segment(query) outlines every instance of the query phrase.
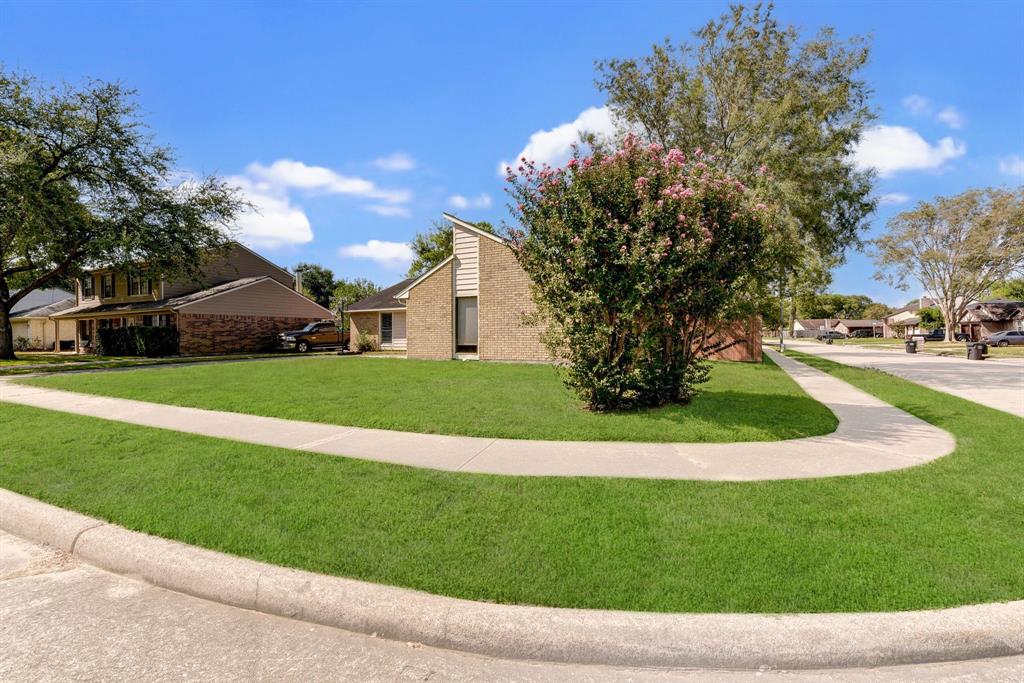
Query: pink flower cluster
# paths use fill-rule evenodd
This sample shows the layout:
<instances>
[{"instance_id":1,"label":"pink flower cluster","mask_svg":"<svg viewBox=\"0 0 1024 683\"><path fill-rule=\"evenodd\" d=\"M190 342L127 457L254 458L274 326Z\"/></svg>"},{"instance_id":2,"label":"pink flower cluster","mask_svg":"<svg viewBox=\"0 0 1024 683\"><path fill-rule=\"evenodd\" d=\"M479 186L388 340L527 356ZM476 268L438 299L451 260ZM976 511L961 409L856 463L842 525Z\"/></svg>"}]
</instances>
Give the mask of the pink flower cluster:
<instances>
[{"instance_id":1,"label":"pink flower cluster","mask_svg":"<svg viewBox=\"0 0 1024 683\"><path fill-rule=\"evenodd\" d=\"M696 193L694 189L683 185L680 183L676 183L662 190L662 194L670 199L679 200L695 195Z\"/></svg>"}]
</instances>

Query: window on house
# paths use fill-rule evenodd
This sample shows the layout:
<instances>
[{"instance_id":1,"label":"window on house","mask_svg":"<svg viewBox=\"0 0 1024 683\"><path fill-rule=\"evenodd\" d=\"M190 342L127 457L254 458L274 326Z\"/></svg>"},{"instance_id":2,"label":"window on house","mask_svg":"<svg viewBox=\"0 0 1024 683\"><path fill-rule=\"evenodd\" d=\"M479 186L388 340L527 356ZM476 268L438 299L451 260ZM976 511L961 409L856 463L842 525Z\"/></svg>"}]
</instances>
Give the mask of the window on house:
<instances>
[{"instance_id":1,"label":"window on house","mask_svg":"<svg viewBox=\"0 0 1024 683\"><path fill-rule=\"evenodd\" d=\"M93 275L86 275L81 282L81 290L83 298L91 298L95 295L94 280Z\"/></svg>"},{"instance_id":2,"label":"window on house","mask_svg":"<svg viewBox=\"0 0 1024 683\"><path fill-rule=\"evenodd\" d=\"M115 285L114 274L103 274L101 278L101 296L104 298L112 298L115 294Z\"/></svg>"},{"instance_id":3,"label":"window on house","mask_svg":"<svg viewBox=\"0 0 1024 683\"><path fill-rule=\"evenodd\" d=\"M393 340L393 313L381 313L380 344L391 344Z\"/></svg>"},{"instance_id":4,"label":"window on house","mask_svg":"<svg viewBox=\"0 0 1024 683\"><path fill-rule=\"evenodd\" d=\"M456 302L456 352L477 353L478 337L478 301L476 297L457 297Z\"/></svg>"},{"instance_id":5,"label":"window on house","mask_svg":"<svg viewBox=\"0 0 1024 683\"><path fill-rule=\"evenodd\" d=\"M131 277L129 280L129 294L132 296L148 295L152 293L152 280L147 278L135 277Z\"/></svg>"}]
</instances>

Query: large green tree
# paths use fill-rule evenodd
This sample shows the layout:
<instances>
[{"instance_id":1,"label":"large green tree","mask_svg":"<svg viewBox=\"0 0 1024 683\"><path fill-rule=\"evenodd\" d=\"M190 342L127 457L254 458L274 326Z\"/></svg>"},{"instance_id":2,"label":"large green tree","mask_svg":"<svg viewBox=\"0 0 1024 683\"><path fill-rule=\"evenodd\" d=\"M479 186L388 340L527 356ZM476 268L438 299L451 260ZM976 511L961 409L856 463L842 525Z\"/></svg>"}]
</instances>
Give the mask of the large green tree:
<instances>
[{"instance_id":1,"label":"large green tree","mask_svg":"<svg viewBox=\"0 0 1024 683\"><path fill-rule=\"evenodd\" d=\"M789 248L778 252L787 270L809 258L840 259L847 246L856 245L876 202L871 197L873 173L856 169L850 156L866 125L876 116L868 104L870 90L859 74L870 52L864 39L839 40L832 28L823 28L815 36L803 36L796 27L779 25L771 5L736 6L695 33L696 42L675 44L669 40L653 46L651 53L639 59L614 59L598 62L598 87L607 94L609 108L623 125L664 146L690 154L698 148L710 153L728 174L750 184L762 173L772 177L773 201L783 209L787 232L781 236ZM807 256L807 250L817 251L819 256Z\"/></svg>"},{"instance_id":2,"label":"large green tree","mask_svg":"<svg viewBox=\"0 0 1024 683\"><path fill-rule=\"evenodd\" d=\"M331 298L330 306L337 316L341 316L343 329L348 329L348 316L345 312L348 306L380 291L380 286L366 278L355 278L351 280L339 279L336 283Z\"/></svg>"},{"instance_id":3,"label":"large green tree","mask_svg":"<svg viewBox=\"0 0 1024 683\"><path fill-rule=\"evenodd\" d=\"M143 268L155 277L200 277L203 260L225 248L231 239L230 228L236 216L247 206L236 190L217 178L177 180L170 149L154 143L140 116L133 92L118 84L92 81L81 87L50 87L28 77L0 71L0 358L13 358L12 328L9 317L11 309L32 290L68 280L90 266L105 264L126 272Z\"/></svg>"},{"instance_id":4,"label":"large green tree","mask_svg":"<svg viewBox=\"0 0 1024 683\"><path fill-rule=\"evenodd\" d=\"M1016 301L1024 301L1024 277L1007 280L997 283L991 288L987 294L987 298L1000 299L1006 299Z\"/></svg>"},{"instance_id":5,"label":"large green tree","mask_svg":"<svg viewBox=\"0 0 1024 683\"><path fill-rule=\"evenodd\" d=\"M431 228L427 231L416 234L411 244L414 255L414 259L407 273L407 277L418 277L440 263L453 253L453 230L451 225L445 221L434 221ZM492 224L486 221L480 221L473 224L477 227L491 233L495 232Z\"/></svg>"},{"instance_id":6,"label":"large green tree","mask_svg":"<svg viewBox=\"0 0 1024 683\"><path fill-rule=\"evenodd\" d=\"M294 269L295 273L301 275L303 293L312 300L324 307L330 307L331 298L335 288L335 277L331 270L318 264L303 262L299 262Z\"/></svg>"},{"instance_id":7,"label":"large green tree","mask_svg":"<svg viewBox=\"0 0 1024 683\"><path fill-rule=\"evenodd\" d=\"M829 293L815 294L798 299L797 304L798 312L801 318L834 318L861 319L867 317L865 311L873 302L870 297L863 295L848 295Z\"/></svg>"},{"instance_id":8,"label":"large green tree","mask_svg":"<svg viewBox=\"0 0 1024 683\"><path fill-rule=\"evenodd\" d=\"M873 242L875 262L878 268L877 278L905 290L915 281L936 301L946 325L946 341L953 341L957 323L962 320L967 306L998 284L1024 271L1024 186L1014 190L992 189L967 191L954 197L940 197L931 202L921 202L913 209L900 213L889 220L884 234Z\"/></svg>"}]
</instances>

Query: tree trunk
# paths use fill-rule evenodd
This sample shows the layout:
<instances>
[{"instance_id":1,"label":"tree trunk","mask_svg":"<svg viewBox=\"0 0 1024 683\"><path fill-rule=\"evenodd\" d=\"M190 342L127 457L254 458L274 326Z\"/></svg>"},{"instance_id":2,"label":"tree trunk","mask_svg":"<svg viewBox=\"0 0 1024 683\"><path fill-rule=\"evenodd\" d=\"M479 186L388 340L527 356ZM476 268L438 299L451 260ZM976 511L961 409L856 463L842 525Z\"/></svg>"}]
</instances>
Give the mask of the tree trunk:
<instances>
[{"instance_id":1,"label":"tree trunk","mask_svg":"<svg viewBox=\"0 0 1024 683\"><path fill-rule=\"evenodd\" d=\"M15 360L14 350L13 329L8 310L4 305L0 305L0 360Z\"/></svg>"},{"instance_id":2,"label":"tree trunk","mask_svg":"<svg viewBox=\"0 0 1024 683\"><path fill-rule=\"evenodd\" d=\"M955 340L955 336L954 325L958 324L958 319L955 301L943 301L940 305L940 309L942 314L945 330L945 342L951 342Z\"/></svg>"}]
</instances>

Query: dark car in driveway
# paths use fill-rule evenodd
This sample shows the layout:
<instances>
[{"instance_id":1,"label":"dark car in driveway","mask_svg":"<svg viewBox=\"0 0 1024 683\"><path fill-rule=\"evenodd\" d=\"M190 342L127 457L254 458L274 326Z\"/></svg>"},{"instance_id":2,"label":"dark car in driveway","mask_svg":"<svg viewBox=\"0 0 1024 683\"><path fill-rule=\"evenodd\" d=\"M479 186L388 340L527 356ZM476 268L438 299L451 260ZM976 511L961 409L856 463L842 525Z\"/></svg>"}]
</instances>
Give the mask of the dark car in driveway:
<instances>
[{"instance_id":1,"label":"dark car in driveway","mask_svg":"<svg viewBox=\"0 0 1024 683\"><path fill-rule=\"evenodd\" d=\"M303 329L282 332L278 334L280 348L293 350L303 353L316 349L337 349L344 348L347 344L346 334L340 329L338 322L332 320L309 323Z\"/></svg>"},{"instance_id":2,"label":"dark car in driveway","mask_svg":"<svg viewBox=\"0 0 1024 683\"><path fill-rule=\"evenodd\" d=\"M982 339L981 342L992 346L1004 347L1014 345L1024 345L1024 331L1004 330L988 336Z\"/></svg>"},{"instance_id":3,"label":"dark car in driveway","mask_svg":"<svg viewBox=\"0 0 1024 683\"><path fill-rule=\"evenodd\" d=\"M937 329L928 331L926 334L914 334L912 338L920 338L927 342L930 341L945 341L945 331L942 327ZM970 338L968 334L964 333L954 333L954 341L969 341Z\"/></svg>"}]
</instances>

